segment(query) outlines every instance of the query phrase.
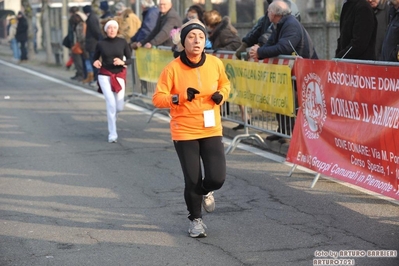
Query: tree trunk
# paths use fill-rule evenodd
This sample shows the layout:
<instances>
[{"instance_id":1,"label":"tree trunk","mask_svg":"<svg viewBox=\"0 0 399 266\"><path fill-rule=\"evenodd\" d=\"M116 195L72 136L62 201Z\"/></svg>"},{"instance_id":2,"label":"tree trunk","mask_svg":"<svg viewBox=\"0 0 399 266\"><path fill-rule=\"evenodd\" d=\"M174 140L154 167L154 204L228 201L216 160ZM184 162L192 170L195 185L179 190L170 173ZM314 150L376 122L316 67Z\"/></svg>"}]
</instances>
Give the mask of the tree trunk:
<instances>
[{"instance_id":1,"label":"tree trunk","mask_svg":"<svg viewBox=\"0 0 399 266\"><path fill-rule=\"evenodd\" d=\"M254 20L251 22L256 23L257 20L261 17L265 15L264 8L263 0L256 0L255 3L255 9Z\"/></svg>"},{"instance_id":2,"label":"tree trunk","mask_svg":"<svg viewBox=\"0 0 399 266\"><path fill-rule=\"evenodd\" d=\"M237 18L236 1L234 0L229 0L228 5L229 14L230 20L232 24L236 24L237 22Z\"/></svg>"},{"instance_id":3,"label":"tree trunk","mask_svg":"<svg viewBox=\"0 0 399 266\"><path fill-rule=\"evenodd\" d=\"M34 35L33 37L34 32L32 22L32 10L29 0L21 0L21 6L23 7L25 16L27 20L28 26L28 43L27 41L28 49L28 57L29 59L33 59L35 56L33 40Z\"/></svg>"},{"instance_id":4,"label":"tree trunk","mask_svg":"<svg viewBox=\"0 0 399 266\"><path fill-rule=\"evenodd\" d=\"M212 10L213 8L213 6L211 0L205 0L205 10Z\"/></svg>"},{"instance_id":5,"label":"tree trunk","mask_svg":"<svg viewBox=\"0 0 399 266\"><path fill-rule=\"evenodd\" d=\"M50 7L49 8L48 0L42 0L42 26L44 34L43 38L44 40L46 55L46 61L49 65L55 62L55 59L52 51L51 40L50 19L49 15L49 11Z\"/></svg>"},{"instance_id":6,"label":"tree trunk","mask_svg":"<svg viewBox=\"0 0 399 266\"><path fill-rule=\"evenodd\" d=\"M91 6L92 12L94 12L97 16L101 16L101 12L99 8L100 4L100 0L92 0L92 2Z\"/></svg>"}]
</instances>

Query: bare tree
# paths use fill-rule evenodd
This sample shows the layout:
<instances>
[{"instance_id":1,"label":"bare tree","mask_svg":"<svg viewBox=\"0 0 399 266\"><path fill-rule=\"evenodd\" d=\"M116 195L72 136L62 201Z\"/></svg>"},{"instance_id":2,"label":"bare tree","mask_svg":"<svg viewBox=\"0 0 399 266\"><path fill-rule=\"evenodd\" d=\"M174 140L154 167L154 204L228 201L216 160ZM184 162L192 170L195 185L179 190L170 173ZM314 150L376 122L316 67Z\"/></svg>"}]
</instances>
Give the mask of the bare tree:
<instances>
[{"instance_id":1,"label":"bare tree","mask_svg":"<svg viewBox=\"0 0 399 266\"><path fill-rule=\"evenodd\" d=\"M28 55L30 59L34 58L35 54L34 49L33 38L34 40L34 32L32 20L32 10L29 0L21 0L21 6L22 6L24 10L24 14L27 20L28 26L28 43L27 41L28 47Z\"/></svg>"},{"instance_id":2,"label":"bare tree","mask_svg":"<svg viewBox=\"0 0 399 266\"><path fill-rule=\"evenodd\" d=\"M93 12L97 15L101 15L100 9L99 8L100 4L100 0L92 0L92 2L91 6L92 12Z\"/></svg>"},{"instance_id":3,"label":"bare tree","mask_svg":"<svg viewBox=\"0 0 399 266\"><path fill-rule=\"evenodd\" d=\"M42 0L42 26L44 34L43 34L45 50L46 52L46 62L49 64L54 63L54 59L52 50L51 41L50 19L50 7L48 2L50 2L47 0Z\"/></svg>"}]
</instances>

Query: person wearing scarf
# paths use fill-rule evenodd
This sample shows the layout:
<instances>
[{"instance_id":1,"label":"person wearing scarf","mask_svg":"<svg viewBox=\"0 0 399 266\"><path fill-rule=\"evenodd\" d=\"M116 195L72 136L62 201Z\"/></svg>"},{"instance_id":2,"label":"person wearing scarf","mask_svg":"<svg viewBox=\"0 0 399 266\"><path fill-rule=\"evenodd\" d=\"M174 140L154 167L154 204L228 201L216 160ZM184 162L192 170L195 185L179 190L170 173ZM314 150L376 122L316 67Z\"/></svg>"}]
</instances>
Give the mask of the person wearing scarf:
<instances>
[{"instance_id":1,"label":"person wearing scarf","mask_svg":"<svg viewBox=\"0 0 399 266\"><path fill-rule=\"evenodd\" d=\"M222 138L222 127L220 111L220 105L228 99L230 91L230 83L225 72L225 67L220 59L204 52L206 39L207 39L205 26L197 19L192 19L183 25L180 32L180 42L183 49L178 57L168 64L163 70L159 78L153 98L153 104L159 108L170 108L171 119L170 124L171 137L180 162L185 181L184 196L190 222L188 233L194 238L207 236L205 230L207 228L202 219L202 207L208 212L214 211L215 207L213 192L222 187L226 177L226 163ZM204 174L201 169L201 160L203 164Z\"/></svg>"},{"instance_id":2,"label":"person wearing scarf","mask_svg":"<svg viewBox=\"0 0 399 266\"><path fill-rule=\"evenodd\" d=\"M107 37L97 43L93 58L94 59L93 66L99 69L98 78L97 80L100 90L104 95L107 108L108 130L108 142L113 143L117 142L118 138L118 134L116 128L116 122L117 114L123 110L125 104L126 70L127 65L131 64L131 52L128 44L124 38L117 37L119 26L115 20L109 20L104 26L104 30L107 36ZM100 56L103 60L100 61Z\"/></svg>"},{"instance_id":3,"label":"person wearing scarf","mask_svg":"<svg viewBox=\"0 0 399 266\"><path fill-rule=\"evenodd\" d=\"M117 114L123 110L124 106L124 101L126 82L126 69L127 65L131 64L131 51L128 44L124 38L117 37L119 26L116 20L110 20L103 26L107 37L97 43L93 58L94 59L93 66L99 69L98 80L99 89L104 95L106 103L108 126L108 142L116 144L118 137L116 124ZM100 56L103 61L100 61Z\"/></svg>"}]
</instances>

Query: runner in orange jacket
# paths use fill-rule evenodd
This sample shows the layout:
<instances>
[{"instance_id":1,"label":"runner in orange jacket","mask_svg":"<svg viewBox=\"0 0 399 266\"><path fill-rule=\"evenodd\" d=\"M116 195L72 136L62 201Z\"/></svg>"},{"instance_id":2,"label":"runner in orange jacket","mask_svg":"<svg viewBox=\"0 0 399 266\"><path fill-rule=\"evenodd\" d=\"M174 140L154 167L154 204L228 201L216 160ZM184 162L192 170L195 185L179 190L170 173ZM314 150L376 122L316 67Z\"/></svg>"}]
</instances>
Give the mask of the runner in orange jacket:
<instances>
[{"instance_id":1,"label":"runner in orange jacket","mask_svg":"<svg viewBox=\"0 0 399 266\"><path fill-rule=\"evenodd\" d=\"M221 60L214 56L204 53L206 34L205 26L198 19L192 19L182 26L181 33L181 43L184 49L179 56L166 66L160 76L153 98L154 105L159 108L170 108L171 121L170 126L172 139L181 164L185 182L184 196L187 207L190 222L189 233L191 237L206 237L206 227L202 220L201 204L207 212L212 212L215 208L213 191L222 188L226 175L226 164L222 139L222 128L220 112L220 105L228 98L230 91L230 83L225 72L224 66ZM204 177L201 168L201 159L204 167Z\"/></svg>"}]
</instances>

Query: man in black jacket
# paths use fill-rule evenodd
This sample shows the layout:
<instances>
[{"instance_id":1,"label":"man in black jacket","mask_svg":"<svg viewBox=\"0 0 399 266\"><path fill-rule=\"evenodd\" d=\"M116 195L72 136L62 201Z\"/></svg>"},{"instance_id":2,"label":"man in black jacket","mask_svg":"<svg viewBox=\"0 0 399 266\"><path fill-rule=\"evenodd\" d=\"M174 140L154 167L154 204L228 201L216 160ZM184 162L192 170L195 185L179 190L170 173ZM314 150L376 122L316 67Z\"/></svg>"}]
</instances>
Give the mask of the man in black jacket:
<instances>
[{"instance_id":1,"label":"man in black jacket","mask_svg":"<svg viewBox=\"0 0 399 266\"><path fill-rule=\"evenodd\" d=\"M383 42L381 56L381 61L399 62L399 0L390 0L391 6L389 11L390 13L390 22Z\"/></svg>"},{"instance_id":2,"label":"man in black jacket","mask_svg":"<svg viewBox=\"0 0 399 266\"><path fill-rule=\"evenodd\" d=\"M172 39L170 37L170 33L172 29L181 27L182 23L182 19L174 8L171 0L159 0L158 5L160 13L155 27L147 37L143 40L137 43L137 47L141 47L150 48L153 46L168 46L172 47L173 45Z\"/></svg>"},{"instance_id":3,"label":"man in black jacket","mask_svg":"<svg viewBox=\"0 0 399 266\"><path fill-rule=\"evenodd\" d=\"M347 0L343 5L340 17L340 36L337 41L337 47L335 57L339 58L365 60L376 60L375 48L377 28L377 21L372 8L366 0Z\"/></svg>"},{"instance_id":4,"label":"man in black jacket","mask_svg":"<svg viewBox=\"0 0 399 266\"><path fill-rule=\"evenodd\" d=\"M83 12L87 15L86 26L85 46L85 50L88 54L88 59L90 63L91 67L93 63L93 57L97 43L103 36L100 27L99 19L95 13L96 12L91 12L91 6L83 6ZM86 83L95 84L97 80L98 70L97 68L87 68L89 69L93 69L93 72L88 72L87 78L81 82Z\"/></svg>"},{"instance_id":5,"label":"man in black jacket","mask_svg":"<svg viewBox=\"0 0 399 266\"><path fill-rule=\"evenodd\" d=\"M377 20L376 46L376 60L380 60L380 56L382 47L382 45L388 25L389 21L389 9L390 7L388 3L388 0L368 0L369 4L373 8L375 16Z\"/></svg>"},{"instance_id":6,"label":"man in black jacket","mask_svg":"<svg viewBox=\"0 0 399 266\"><path fill-rule=\"evenodd\" d=\"M298 20L291 14L291 10L286 2L282 0L275 0L269 5L268 12L268 16L271 23L273 23L272 32L266 43L263 46L255 45L250 48L249 56L254 59L262 59L276 57L282 55L291 55L295 54L304 58L314 59L318 59L312 40L306 30ZM276 114L276 118L278 123L278 127L277 132L282 134L289 135L292 133L294 125L295 118L280 114ZM270 135L265 140L272 141L278 140L280 143L284 143L288 140L279 135ZM295 104L297 107L297 98L295 95Z\"/></svg>"},{"instance_id":7,"label":"man in black jacket","mask_svg":"<svg viewBox=\"0 0 399 266\"><path fill-rule=\"evenodd\" d=\"M27 21L25 17L21 11L19 11L18 14L17 19L18 17L18 23L16 31L16 35L15 37L20 46L21 54L20 62L24 62L28 59L27 54L26 42L28 41L28 25Z\"/></svg>"},{"instance_id":8,"label":"man in black jacket","mask_svg":"<svg viewBox=\"0 0 399 266\"><path fill-rule=\"evenodd\" d=\"M240 47L236 51L236 57L241 60L241 53L246 51L246 48L250 47L256 44L260 46L264 45L267 41L271 34L271 29L270 27L271 23L268 16L266 11L265 15L260 18L250 31L246 34L244 38L242 38L242 43ZM291 10L291 14L299 21L301 21L300 13L298 8L295 3L290 0L283 0L287 3ZM267 0L269 6L273 0Z\"/></svg>"}]
</instances>

